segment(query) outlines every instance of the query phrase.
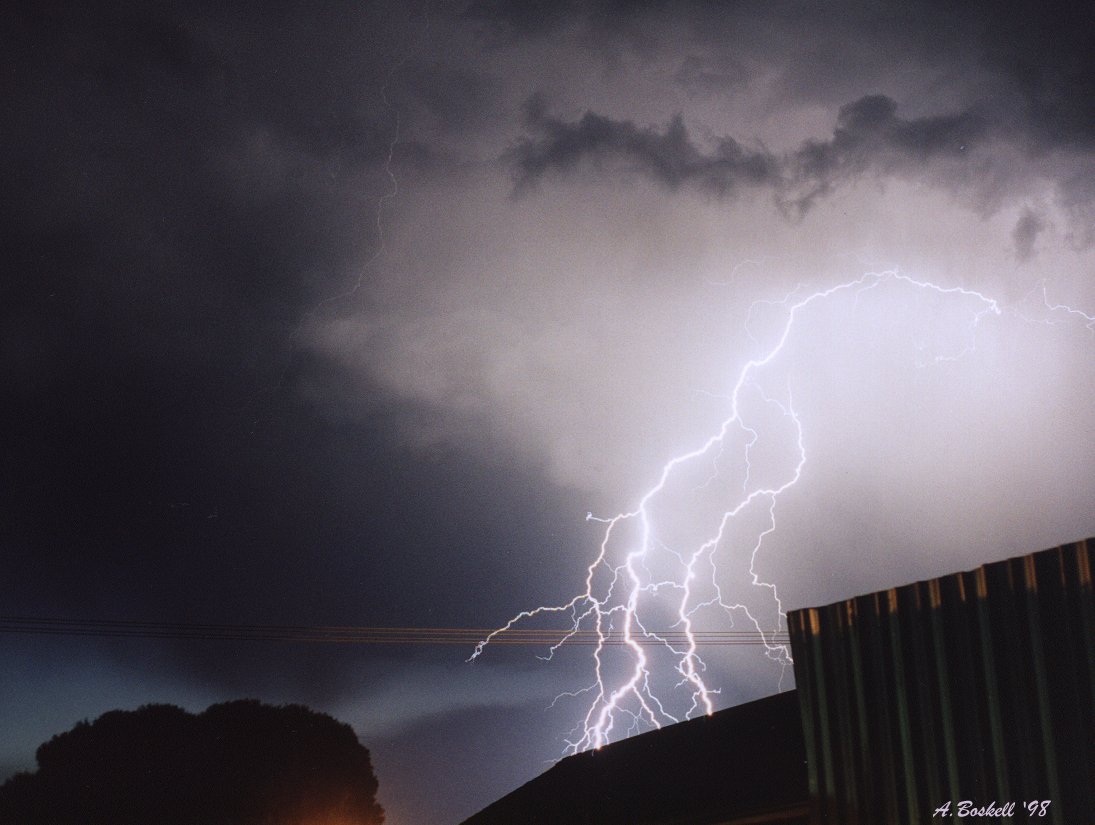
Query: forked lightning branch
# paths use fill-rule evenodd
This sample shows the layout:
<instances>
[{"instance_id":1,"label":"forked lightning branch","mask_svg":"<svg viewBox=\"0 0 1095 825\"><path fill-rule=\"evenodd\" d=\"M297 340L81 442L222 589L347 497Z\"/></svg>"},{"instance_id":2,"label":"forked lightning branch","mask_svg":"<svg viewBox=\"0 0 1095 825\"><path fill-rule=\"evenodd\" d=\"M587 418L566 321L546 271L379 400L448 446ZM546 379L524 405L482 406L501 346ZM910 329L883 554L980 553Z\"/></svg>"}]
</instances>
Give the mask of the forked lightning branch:
<instances>
[{"instance_id":1,"label":"forked lightning branch","mask_svg":"<svg viewBox=\"0 0 1095 825\"><path fill-rule=\"evenodd\" d=\"M786 617L776 584L762 578L757 564L769 536L776 530L780 500L801 481L808 461L807 439L791 385L763 380L783 363L792 342L809 337L802 320L839 297L858 296L868 290L893 290L893 299L906 303L923 296L951 304L960 327L947 351L936 352L926 365L957 361L975 350L979 325L1005 312L998 300L973 289L942 285L890 270L870 273L803 296L796 291L779 302L762 302L781 317L770 344L740 368L725 397L727 412L720 425L695 448L670 458L633 509L607 518L587 517L603 526L598 551L586 570L583 589L565 604L540 606L517 614L478 643L469 659L480 657L487 646L524 625L552 620L558 623L559 640L544 653L550 660L565 643L579 639L592 643L591 682L564 696L583 703L584 711L566 747L570 753L597 748L644 727L656 727L715 711L716 686L700 650L706 628L720 625L746 629L783 674L792 662L786 638ZM1049 301L1042 289L1043 311L1047 318L1093 321L1092 316Z\"/></svg>"}]
</instances>

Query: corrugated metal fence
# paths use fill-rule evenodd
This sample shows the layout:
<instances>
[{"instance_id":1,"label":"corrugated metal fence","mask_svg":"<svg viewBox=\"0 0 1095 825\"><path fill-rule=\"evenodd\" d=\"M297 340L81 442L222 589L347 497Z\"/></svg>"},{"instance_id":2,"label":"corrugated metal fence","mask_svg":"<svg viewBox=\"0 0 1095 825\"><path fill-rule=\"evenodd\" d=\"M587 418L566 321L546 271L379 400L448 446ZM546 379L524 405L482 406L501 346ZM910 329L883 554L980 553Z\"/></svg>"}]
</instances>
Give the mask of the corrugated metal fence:
<instances>
[{"instance_id":1,"label":"corrugated metal fence","mask_svg":"<svg viewBox=\"0 0 1095 825\"><path fill-rule=\"evenodd\" d=\"M822 607L791 612L789 622L806 744L814 822L844 825L915 825L959 819L961 802L971 803L965 810L996 806L969 821L1050 823L1060 825L1095 823L1095 604L1092 587L1093 539Z\"/></svg>"}]
</instances>

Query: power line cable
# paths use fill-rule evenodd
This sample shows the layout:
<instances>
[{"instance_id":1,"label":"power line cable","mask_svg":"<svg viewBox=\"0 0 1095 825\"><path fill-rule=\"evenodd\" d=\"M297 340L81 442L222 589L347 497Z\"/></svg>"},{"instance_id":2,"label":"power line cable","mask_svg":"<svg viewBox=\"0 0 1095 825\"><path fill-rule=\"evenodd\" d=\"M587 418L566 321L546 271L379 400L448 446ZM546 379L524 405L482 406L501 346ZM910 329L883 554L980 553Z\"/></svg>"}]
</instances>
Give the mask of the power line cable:
<instances>
[{"instance_id":1,"label":"power line cable","mask_svg":"<svg viewBox=\"0 0 1095 825\"><path fill-rule=\"evenodd\" d=\"M0 616L0 633L16 634L124 638L259 641L387 645L475 645L494 630L489 628L447 627L386 627L311 625L274 625L59 618L18 616ZM691 640L702 646L754 645L789 644L787 631L764 633L756 631L692 631L691 635L676 629L631 633L630 639L620 630L512 629L495 637L491 644L516 645L660 645L687 646Z\"/></svg>"}]
</instances>

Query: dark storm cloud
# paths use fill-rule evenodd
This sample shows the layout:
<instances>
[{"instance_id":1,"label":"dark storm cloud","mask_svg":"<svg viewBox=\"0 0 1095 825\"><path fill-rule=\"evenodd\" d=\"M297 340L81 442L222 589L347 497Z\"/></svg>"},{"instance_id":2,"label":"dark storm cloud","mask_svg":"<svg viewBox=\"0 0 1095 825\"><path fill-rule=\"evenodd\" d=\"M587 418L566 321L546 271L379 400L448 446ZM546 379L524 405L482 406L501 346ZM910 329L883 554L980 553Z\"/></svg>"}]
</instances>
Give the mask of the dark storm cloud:
<instances>
[{"instance_id":1,"label":"dark storm cloud","mask_svg":"<svg viewBox=\"0 0 1095 825\"><path fill-rule=\"evenodd\" d=\"M543 501L527 501L514 470L445 450L409 455L396 423L411 412L387 402L379 391L349 419L310 388L343 381L333 366L295 347L303 320L341 307L323 302L358 277L376 242L377 202L390 184L385 167L395 134L396 108L420 107L443 132L467 130L489 107L484 84L474 72L442 72L414 62L419 21L408 14L364 16L356 3L310 11L151 7L124 3L93 11L58 3L4 11L4 129L0 139L5 277L0 287L0 379L5 384L0 541L8 570L0 592L9 613L219 622L413 624L432 613L440 623L476 623L477 610L436 571L436 558L454 556L445 569L487 592L485 554L498 544L528 545L546 528ZM361 659L300 648L272 658L268 649L182 645L169 655L187 678L235 686L286 670L308 680L316 696L355 688L345 677ZM105 644L103 655L139 660L141 648ZM405 158L425 149L403 134L396 153ZM520 518L494 517L489 500Z\"/></svg>"},{"instance_id":2,"label":"dark storm cloud","mask_svg":"<svg viewBox=\"0 0 1095 825\"><path fill-rule=\"evenodd\" d=\"M653 16L662 13L676 19L691 19L704 3L681 2L677 0L532 0L526 3L519 0L473 0L463 9L462 16L476 24L487 26L494 39L515 40L524 38L541 39L557 33L560 29L575 26L587 28L600 45L618 39L627 40L631 45L643 47L651 45L651 36L642 30L649 25Z\"/></svg>"},{"instance_id":3,"label":"dark storm cloud","mask_svg":"<svg viewBox=\"0 0 1095 825\"><path fill-rule=\"evenodd\" d=\"M1090 147L1095 140L1095 51L1089 42L1095 15L1089 3L1064 2L1045 7L1024 2L945 4L927 0L898 4L851 2L822 6L797 3L639 2L592 0L561 5L484 0L470 4L466 15L514 38L540 40L567 27L581 29L591 52L613 61L621 48L643 53L676 53L681 31L688 31L687 47L694 53L682 63L678 80L712 92L733 93L743 77L749 76L742 58L775 70L785 97L830 104L868 78L899 80L902 85L919 73L928 84L947 85L974 95L1001 128L1009 129L1036 151L1056 147Z\"/></svg>"},{"instance_id":4,"label":"dark storm cloud","mask_svg":"<svg viewBox=\"0 0 1095 825\"><path fill-rule=\"evenodd\" d=\"M691 94L702 94L711 95L726 92L743 87L751 75L742 64L732 59L724 57L716 61L694 54L683 59L673 77L674 81L682 86Z\"/></svg>"},{"instance_id":5,"label":"dark storm cloud","mask_svg":"<svg viewBox=\"0 0 1095 825\"><path fill-rule=\"evenodd\" d=\"M477 127L481 127L492 118L498 116L495 85L490 78L465 68L446 66L433 63L406 77L400 87L405 99L417 102L444 133L465 133Z\"/></svg>"},{"instance_id":6,"label":"dark storm cloud","mask_svg":"<svg viewBox=\"0 0 1095 825\"><path fill-rule=\"evenodd\" d=\"M1041 145L1066 145L1095 146L1095 50L1092 46L1091 32L1095 26L1095 9L1088 3L1066 2L1043 5L1015 1L1002 4L976 4L967 12L982 11L985 27L982 41L986 65L1004 77L1015 89L1022 120Z\"/></svg>"},{"instance_id":7,"label":"dark storm cloud","mask_svg":"<svg viewBox=\"0 0 1095 825\"><path fill-rule=\"evenodd\" d=\"M543 36L560 26L573 21L577 15L583 15L585 5L577 0L531 0L527 2L511 2L507 0L473 0L462 13L468 20L491 24L496 34L509 34L515 36Z\"/></svg>"},{"instance_id":8,"label":"dark storm cloud","mask_svg":"<svg viewBox=\"0 0 1095 825\"><path fill-rule=\"evenodd\" d=\"M816 198L829 193L841 182L869 172L891 175L924 175L932 161L976 155L975 150L988 134L984 121L973 112L918 118L909 120L898 117L896 102L886 96L872 95L841 107L832 139L825 141L808 141L788 159L785 178L794 194L789 199L798 212L805 212Z\"/></svg>"},{"instance_id":9,"label":"dark storm cloud","mask_svg":"<svg viewBox=\"0 0 1095 825\"><path fill-rule=\"evenodd\" d=\"M535 185L551 170L572 171L583 161L620 161L672 189L691 184L721 196L729 195L744 185L773 185L779 181L779 165L767 152L746 149L731 138L722 139L711 153L705 153L693 143L681 118L675 117L663 132L640 128L630 121L618 121L590 112L577 121L569 123L546 115L542 99L532 98L527 107L529 128L540 137L523 139L512 153L517 166L517 185L519 191Z\"/></svg>"},{"instance_id":10,"label":"dark storm cloud","mask_svg":"<svg viewBox=\"0 0 1095 825\"><path fill-rule=\"evenodd\" d=\"M978 145L987 133L983 121L972 113L910 119L899 118L895 101L883 96L868 96L841 108L831 140L806 142L797 151L781 157L761 147L750 150L731 137L723 137L707 152L692 140L681 116L675 117L663 131L639 127L629 121L618 121L590 112L570 123L547 115L541 98L533 98L528 105L528 128L537 136L524 138L513 151L518 192L529 189L552 171L571 172L585 161L617 165L649 177L673 190L689 185L721 197L731 197L746 187L771 189L781 203L801 215L821 196L829 193L841 182L870 171L887 174L920 173L937 158L958 158Z\"/></svg>"},{"instance_id":11,"label":"dark storm cloud","mask_svg":"<svg viewBox=\"0 0 1095 825\"><path fill-rule=\"evenodd\" d=\"M1038 213L1028 207L1023 212L1013 231L1012 236L1015 246L1016 257L1020 262L1029 260L1034 253L1034 245L1038 236L1046 227L1045 221Z\"/></svg>"}]
</instances>

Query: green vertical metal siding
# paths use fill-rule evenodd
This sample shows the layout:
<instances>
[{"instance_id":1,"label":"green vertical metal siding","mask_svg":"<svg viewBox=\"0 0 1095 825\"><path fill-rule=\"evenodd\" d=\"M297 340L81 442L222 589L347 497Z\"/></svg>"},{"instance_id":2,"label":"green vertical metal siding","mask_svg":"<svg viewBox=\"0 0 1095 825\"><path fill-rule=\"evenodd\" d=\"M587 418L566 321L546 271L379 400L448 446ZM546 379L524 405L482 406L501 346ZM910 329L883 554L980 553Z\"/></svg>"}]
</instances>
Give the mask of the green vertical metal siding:
<instances>
[{"instance_id":1,"label":"green vertical metal siding","mask_svg":"<svg viewBox=\"0 0 1095 825\"><path fill-rule=\"evenodd\" d=\"M999 821L1076 825L1095 817L1095 601L1091 584L1095 538L830 605L791 612L789 622L806 747L813 822L846 825L925 825L943 803L951 801L950 820L958 819L957 803L968 799L978 807L1016 802L1014 818ZM1030 816L1024 803L1049 800L1044 816Z\"/></svg>"}]
</instances>

